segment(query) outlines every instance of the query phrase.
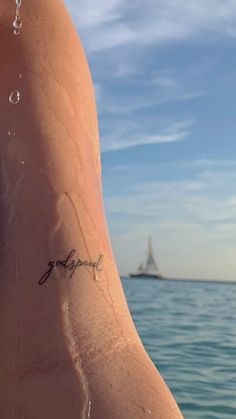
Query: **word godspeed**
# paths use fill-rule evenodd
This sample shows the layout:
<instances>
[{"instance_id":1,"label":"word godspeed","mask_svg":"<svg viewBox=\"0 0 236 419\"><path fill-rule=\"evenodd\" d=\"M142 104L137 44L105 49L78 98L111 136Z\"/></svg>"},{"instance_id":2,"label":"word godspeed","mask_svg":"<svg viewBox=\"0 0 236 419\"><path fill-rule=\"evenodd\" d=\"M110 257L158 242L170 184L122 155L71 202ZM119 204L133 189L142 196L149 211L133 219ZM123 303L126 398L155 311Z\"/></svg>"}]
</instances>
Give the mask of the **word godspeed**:
<instances>
[{"instance_id":1,"label":"word godspeed","mask_svg":"<svg viewBox=\"0 0 236 419\"><path fill-rule=\"evenodd\" d=\"M43 285L49 278L52 272L55 267L61 267L69 271L71 271L69 278L72 278L77 268L84 267L88 267L98 271L98 272L102 271L101 266L103 259L103 255L100 255L96 261L83 260L79 258L77 260L72 258L75 255L76 251L75 249L72 249L68 255L65 259L52 260L48 262L49 269L43 274L38 283L39 285Z\"/></svg>"}]
</instances>

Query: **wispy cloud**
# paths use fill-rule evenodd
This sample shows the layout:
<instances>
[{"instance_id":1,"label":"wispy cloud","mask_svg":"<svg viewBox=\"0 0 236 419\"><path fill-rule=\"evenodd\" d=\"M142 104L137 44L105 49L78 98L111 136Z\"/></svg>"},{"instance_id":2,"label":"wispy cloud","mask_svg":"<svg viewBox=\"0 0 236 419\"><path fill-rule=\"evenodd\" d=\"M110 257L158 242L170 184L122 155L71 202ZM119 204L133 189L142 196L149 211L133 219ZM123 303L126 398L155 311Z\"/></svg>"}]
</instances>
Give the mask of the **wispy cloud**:
<instances>
[{"instance_id":1,"label":"wispy cloud","mask_svg":"<svg viewBox=\"0 0 236 419\"><path fill-rule=\"evenodd\" d=\"M187 132L182 131L184 132L179 132L174 134L158 135L141 135L143 136L138 135L134 138L132 139L120 140L116 142L114 141L109 144L107 144L103 150L104 151L108 151L123 149L132 147L136 146L152 144L160 143L175 142L183 140L188 136Z\"/></svg>"},{"instance_id":2,"label":"wispy cloud","mask_svg":"<svg viewBox=\"0 0 236 419\"><path fill-rule=\"evenodd\" d=\"M154 85L158 86L160 88L181 88L182 90L182 87L180 83L172 77L163 75L157 75L154 79L153 81Z\"/></svg>"},{"instance_id":3,"label":"wispy cloud","mask_svg":"<svg viewBox=\"0 0 236 419\"><path fill-rule=\"evenodd\" d=\"M140 88L137 82L137 89L134 85L132 90L128 89L124 91L122 95L115 92L113 96L103 88L103 100L98 109L100 113L125 114L140 110L145 110L159 106L168 103L189 101L206 95L206 92L200 91L189 91L184 88L172 88L165 86L160 88L153 86L150 82ZM125 86L120 86L120 89L125 89Z\"/></svg>"},{"instance_id":4,"label":"wispy cloud","mask_svg":"<svg viewBox=\"0 0 236 419\"><path fill-rule=\"evenodd\" d=\"M184 75L168 65L148 66L149 59L143 46L147 44L154 45L171 38L175 39L176 25L179 33L186 33L186 26L192 27L187 18L180 17L182 12L186 16L186 3L180 0L168 0L164 1L150 0L147 5L146 0L135 0L132 4L122 0L102 0L98 3L94 0L83 0L78 4L77 0L65 0L78 27L89 56L90 62L94 71L95 89L100 126L102 151L123 149L140 145L181 141L187 138L190 132L189 127L179 128L173 127L173 123L167 119L165 126L159 123L160 117L160 108L169 103L187 103L201 98L206 95L206 91L194 83L190 76L186 82ZM189 19L198 19L192 11L197 9L190 0L191 6L187 6L190 15ZM178 119L190 119L196 116L188 112L186 116L181 114ZM113 48L109 51L105 49L109 47ZM168 131L167 126L173 129ZM143 53L139 56L141 49Z\"/></svg>"},{"instance_id":5,"label":"wispy cloud","mask_svg":"<svg viewBox=\"0 0 236 419\"><path fill-rule=\"evenodd\" d=\"M113 77L117 78L131 76L140 75L141 69L139 69L130 63L128 62L122 62L124 63L120 63L116 69L113 75Z\"/></svg>"},{"instance_id":6,"label":"wispy cloud","mask_svg":"<svg viewBox=\"0 0 236 419\"><path fill-rule=\"evenodd\" d=\"M141 126L137 122L128 128L128 130L126 126L122 126L116 130L109 128L109 135L102 138L102 148L103 152L109 151L113 151L138 146L152 144L177 142L185 140L188 137L190 128L196 123L194 119L190 120L180 121L170 124L163 130L159 133L150 133L143 131Z\"/></svg>"},{"instance_id":7,"label":"wispy cloud","mask_svg":"<svg viewBox=\"0 0 236 419\"><path fill-rule=\"evenodd\" d=\"M235 171L220 170L216 165L216 170L205 170L204 167L196 171L195 175L190 179L182 178L178 180L164 181L151 180L147 181L139 181L135 184L130 185L129 189L121 196L109 197L106 203L108 211L114 211L137 215L145 219L151 218L151 223L153 223L153 216L160 226L176 223L194 224L198 225L207 226L212 225L217 226L221 225L225 226L228 223L236 225L236 195L234 186L236 182L236 175ZM192 166L198 167L193 160Z\"/></svg>"},{"instance_id":8,"label":"wispy cloud","mask_svg":"<svg viewBox=\"0 0 236 419\"><path fill-rule=\"evenodd\" d=\"M184 178L177 180L140 182L130 186L128 190L106 199L106 206L109 220L114 236L114 246L117 257L125 272L134 270L144 255L147 236L151 232L161 269L169 276L175 276L207 278L231 279L235 277L235 259L234 255L236 243L236 197L234 185L236 181L236 173L220 170L217 162L212 162L207 167L215 170L206 170L206 162L192 161L192 165L198 171L191 179ZM124 239L128 248L132 249L132 259L123 252ZM222 184L224 184L224 190L222 193Z\"/></svg>"},{"instance_id":9,"label":"wispy cloud","mask_svg":"<svg viewBox=\"0 0 236 419\"><path fill-rule=\"evenodd\" d=\"M220 175L222 182L225 182L225 173L227 177L231 173L233 177L236 172L236 159L207 159L185 160L177 160L175 159L173 160L155 163L149 163L149 170L153 171L157 171L158 167L161 172L165 169L169 172L171 172L177 167L181 169L182 173L186 173L186 169L189 173L190 168L196 172L207 173L211 172L211 177L221 174ZM143 162L143 166L136 164L132 163L132 165L126 164L122 164L120 161L118 164L114 164L108 168L109 172L117 172L123 174L128 175L128 173L134 173L141 170L143 172L144 167L146 167L145 162ZM212 184L213 182L211 178Z\"/></svg>"},{"instance_id":10,"label":"wispy cloud","mask_svg":"<svg viewBox=\"0 0 236 419\"><path fill-rule=\"evenodd\" d=\"M80 26L96 26L110 22L114 21L120 14L118 10L120 2L120 0L101 0L99 3L95 0L80 0L80 3L76 0L65 0L65 3L68 7L71 12L74 19Z\"/></svg>"},{"instance_id":11,"label":"wispy cloud","mask_svg":"<svg viewBox=\"0 0 236 419\"><path fill-rule=\"evenodd\" d=\"M141 220L149 220L150 225L158 223L158 228L167 229L181 225L194 225L209 229L217 229L221 235L224 230L229 234L227 225L236 226L236 195L235 191L236 175L236 160L210 160L175 161L146 167L145 165L131 166L117 166L120 178L136 179L131 183L126 183L122 190L106 199L107 212L126 214L131 217L138 216ZM178 167L178 177L167 180L157 180L163 171L171 172ZM112 166L109 170L113 171L117 168ZM156 178L153 178L153 173L156 173ZM190 174L189 170L190 166L192 170Z\"/></svg>"},{"instance_id":12,"label":"wispy cloud","mask_svg":"<svg viewBox=\"0 0 236 419\"><path fill-rule=\"evenodd\" d=\"M215 38L220 35L224 35L230 37L235 37L236 5L234 0L225 0L223 3L218 0L198 0L198 3L194 0L158 0L149 0L148 3L144 0L129 2L122 0L102 0L98 3L97 0L83 0L79 2L76 0L66 0L66 3L73 14L75 21L80 28L86 39L87 47L91 50L98 50L129 43L150 44L168 42L189 39L196 37L204 38L207 35Z\"/></svg>"}]
</instances>

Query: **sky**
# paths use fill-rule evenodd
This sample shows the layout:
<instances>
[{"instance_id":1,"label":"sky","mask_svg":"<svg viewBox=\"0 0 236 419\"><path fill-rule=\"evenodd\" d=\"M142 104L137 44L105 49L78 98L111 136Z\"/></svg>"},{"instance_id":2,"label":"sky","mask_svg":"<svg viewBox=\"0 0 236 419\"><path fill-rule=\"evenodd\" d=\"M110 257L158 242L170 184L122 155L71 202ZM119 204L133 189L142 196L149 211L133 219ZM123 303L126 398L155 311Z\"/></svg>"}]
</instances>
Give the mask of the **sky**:
<instances>
[{"instance_id":1,"label":"sky","mask_svg":"<svg viewBox=\"0 0 236 419\"><path fill-rule=\"evenodd\" d=\"M113 247L120 274L124 275L135 270L141 261L145 259L148 235L151 234L155 256L160 269L168 277L183 278L236 280L236 91L236 0L230 0L86 0L65 0L86 51L94 83L98 111L102 160L103 188L106 214Z\"/></svg>"}]
</instances>

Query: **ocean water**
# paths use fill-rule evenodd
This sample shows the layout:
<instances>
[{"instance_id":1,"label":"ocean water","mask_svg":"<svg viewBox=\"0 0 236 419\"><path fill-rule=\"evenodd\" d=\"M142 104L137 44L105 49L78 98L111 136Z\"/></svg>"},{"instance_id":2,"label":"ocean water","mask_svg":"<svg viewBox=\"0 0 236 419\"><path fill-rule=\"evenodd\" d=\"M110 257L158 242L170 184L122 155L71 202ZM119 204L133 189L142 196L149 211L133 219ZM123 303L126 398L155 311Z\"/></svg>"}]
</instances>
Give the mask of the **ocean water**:
<instances>
[{"instance_id":1,"label":"ocean water","mask_svg":"<svg viewBox=\"0 0 236 419\"><path fill-rule=\"evenodd\" d=\"M169 386L183 414L185 419L236 419L236 284L222 283L174 281L175 280L161 281L146 279L124 279L122 281L131 313L142 341L148 353Z\"/></svg>"}]
</instances>

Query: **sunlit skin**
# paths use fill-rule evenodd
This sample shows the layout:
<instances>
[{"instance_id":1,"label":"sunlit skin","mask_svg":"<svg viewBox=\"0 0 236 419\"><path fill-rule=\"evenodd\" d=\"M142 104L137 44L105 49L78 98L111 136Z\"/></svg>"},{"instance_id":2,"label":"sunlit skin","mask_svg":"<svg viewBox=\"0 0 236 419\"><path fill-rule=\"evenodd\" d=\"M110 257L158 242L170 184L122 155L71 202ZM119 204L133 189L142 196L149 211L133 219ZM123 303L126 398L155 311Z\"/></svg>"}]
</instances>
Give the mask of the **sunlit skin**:
<instances>
[{"instance_id":1,"label":"sunlit skin","mask_svg":"<svg viewBox=\"0 0 236 419\"><path fill-rule=\"evenodd\" d=\"M21 11L23 26L20 35L14 36L12 25L15 14L15 1L0 0L0 122L1 182L0 221L1 255L0 306L0 404L1 419L80 419L89 417L93 419L182 418L181 414L169 390L146 353L134 327L127 306L112 252L103 211L97 119L93 87L86 58L75 30L61 0L23 0ZM11 104L8 97L14 89L20 92L19 104ZM38 281L52 268L46 281Z\"/></svg>"}]
</instances>

